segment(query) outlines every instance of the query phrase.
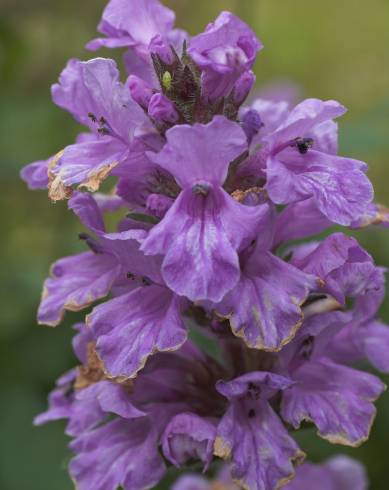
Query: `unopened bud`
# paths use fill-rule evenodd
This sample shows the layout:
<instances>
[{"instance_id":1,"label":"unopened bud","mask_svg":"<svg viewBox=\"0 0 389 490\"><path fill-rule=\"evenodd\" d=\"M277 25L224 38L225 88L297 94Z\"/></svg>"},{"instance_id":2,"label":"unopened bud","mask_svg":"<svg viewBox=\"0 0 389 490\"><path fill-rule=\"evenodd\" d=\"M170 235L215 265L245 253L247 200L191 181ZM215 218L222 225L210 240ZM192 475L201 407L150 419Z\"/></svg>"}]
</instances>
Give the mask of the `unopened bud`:
<instances>
[{"instance_id":1,"label":"unopened bud","mask_svg":"<svg viewBox=\"0 0 389 490\"><path fill-rule=\"evenodd\" d=\"M151 53L156 55L163 63L167 65L171 65L174 60L173 53L170 47L163 39L159 34L155 35L150 42L149 48Z\"/></svg>"},{"instance_id":2,"label":"unopened bud","mask_svg":"<svg viewBox=\"0 0 389 490\"><path fill-rule=\"evenodd\" d=\"M157 121L170 123L173 124L177 122L179 118L179 115L177 111L173 102L161 93L155 93L150 100L148 108L148 113L150 117Z\"/></svg>"},{"instance_id":3,"label":"unopened bud","mask_svg":"<svg viewBox=\"0 0 389 490\"><path fill-rule=\"evenodd\" d=\"M153 95L152 89L144 80L140 78L135 75L131 75L128 80L128 84L131 95L134 101L140 105L143 109L147 110L150 101Z\"/></svg>"},{"instance_id":4,"label":"unopened bud","mask_svg":"<svg viewBox=\"0 0 389 490\"><path fill-rule=\"evenodd\" d=\"M235 105L240 106L244 102L252 88L254 84L256 79L255 75L252 71L248 71L243 73L236 83L233 92L233 101Z\"/></svg>"},{"instance_id":5,"label":"unopened bud","mask_svg":"<svg viewBox=\"0 0 389 490\"><path fill-rule=\"evenodd\" d=\"M250 144L255 135L256 136L263 125L260 115L257 111L253 109L248 109L244 114L241 119L242 127L247 137L248 143Z\"/></svg>"},{"instance_id":6,"label":"unopened bud","mask_svg":"<svg viewBox=\"0 0 389 490\"><path fill-rule=\"evenodd\" d=\"M147 199L146 207L149 212L155 216L162 219L165 215L169 208L170 208L174 201L173 199L167 196L160 194L150 194Z\"/></svg>"}]
</instances>

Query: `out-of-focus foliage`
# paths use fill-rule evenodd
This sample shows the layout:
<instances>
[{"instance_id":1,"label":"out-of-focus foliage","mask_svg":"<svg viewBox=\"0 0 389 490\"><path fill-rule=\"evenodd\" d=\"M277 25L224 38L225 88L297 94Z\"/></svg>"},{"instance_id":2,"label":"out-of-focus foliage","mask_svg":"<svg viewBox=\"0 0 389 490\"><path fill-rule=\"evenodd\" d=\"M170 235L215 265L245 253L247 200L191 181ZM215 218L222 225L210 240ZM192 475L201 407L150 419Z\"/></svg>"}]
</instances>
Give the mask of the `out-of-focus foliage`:
<instances>
[{"instance_id":1,"label":"out-of-focus foliage","mask_svg":"<svg viewBox=\"0 0 389 490\"><path fill-rule=\"evenodd\" d=\"M44 192L28 192L18 177L19 170L26 163L49 156L71 142L78 129L70 117L51 104L49 89L68 59L75 56L84 59L94 56L83 49L83 45L95 35L95 27L105 4L103 0L0 0L0 150L2 239L0 356L1 383L0 396L0 486L1 490L67 490L73 487L66 473L68 455L62 424L54 424L38 429L32 427L32 417L45 407L46 395L56 377L73 365L70 343L72 333L70 327L77 316L69 314L65 323L54 332L46 327L38 327L34 320L42 283L52 260L80 249L77 237L80 226L62 203L51 205ZM231 10L245 19L255 29L265 45L256 65L259 86L275 82L292 82L301 89L302 95L337 99L349 107L350 112L341 123L342 153L368 161L378 201L389 204L389 68L389 2L385 0L358 2L354 0L315 2L307 0L166 0L166 4L177 10L179 24L192 33L198 32L222 10ZM387 486L386 450L389 438L389 393L378 402L378 415L370 441L358 450L346 451L367 463L373 490L385 490ZM382 265L389 265L389 231L375 230L359 232L358 237ZM316 438L310 429L299 440L313 460L318 460L340 449ZM389 323L389 307L384 305L382 317ZM112 52L104 52L103 56L112 56Z\"/></svg>"}]
</instances>

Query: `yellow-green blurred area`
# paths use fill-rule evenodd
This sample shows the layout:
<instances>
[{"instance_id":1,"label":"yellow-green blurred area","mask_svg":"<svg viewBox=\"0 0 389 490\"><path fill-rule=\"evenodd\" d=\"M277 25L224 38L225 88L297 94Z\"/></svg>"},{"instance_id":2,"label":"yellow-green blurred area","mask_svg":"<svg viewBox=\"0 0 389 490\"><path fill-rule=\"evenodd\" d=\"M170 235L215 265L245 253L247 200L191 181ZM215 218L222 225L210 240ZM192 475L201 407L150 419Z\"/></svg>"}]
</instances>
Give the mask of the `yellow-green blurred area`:
<instances>
[{"instance_id":1,"label":"yellow-green blurred area","mask_svg":"<svg viewBox=\"0 0 389 490\"><path fill-rule=\"evenodd\" d=\"M71 324L80 316L68 314L64 323L55 330L35 324L35 316L43 281L53 260L81 249L77 234L81 228L64 203L51 204L45 192L29 192L17 175L21 167L29 162L50 156L71 142L79 129L69 116L51 103L49 89L70 56L85 59L92 57L82 46L95 35L95 28L105 4L105 0L0 0L0 92L1 250L1 288L0 367L1 376L0 407L0 490L65 490L73 488L65 470L69 456L66 450L67 440L63 434L64 424L57 423L37 429L32 427L32 417L44 409L48 392L57 377L74 363L70 345L72 335ZM303 96L338 99L350 109L340 123L341 153L368 161L378 201L389 203L389 0L325 0L166 0L166 4L177 11L178 24L193 34L200 31L222 10L232 10L252 26L266 47L259 55L255 70L259 86L277 82L296 84ZM369 441L359 449L346 451L367 464L373 490L387 489L387 450L389 442L389 392L378 402L378 416ZM358 233L358 237L381 265L389 265L389 230L372 229ZM313 430L307 430L299 439L302 447L315 462L342 449L316 438ZM384 305L381 316L389 322L389 307ZM101 56L112 56L112 52L104 51Z\"/></svg>"}]
</instances>

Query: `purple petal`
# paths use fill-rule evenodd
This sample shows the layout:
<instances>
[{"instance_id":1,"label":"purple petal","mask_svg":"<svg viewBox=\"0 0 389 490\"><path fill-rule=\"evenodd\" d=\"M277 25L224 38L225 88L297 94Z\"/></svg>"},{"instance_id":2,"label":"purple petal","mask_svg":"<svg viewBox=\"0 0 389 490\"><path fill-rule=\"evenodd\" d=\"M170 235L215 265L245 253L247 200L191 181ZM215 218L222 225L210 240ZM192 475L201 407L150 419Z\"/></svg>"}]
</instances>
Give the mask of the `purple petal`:
<instances>
[{"instance_id":1,"label":"purple petal","mask_svg":"<svg viewBox=\"0 0 389 490\"><path fill-rule=\"evenodd\" d=\"M68 208L70 209L75 213L85 227L86 226L90 230L99 235L105 232L105 226L102 214L94 197L90 194L77 192L73 194L71 198L68 202Z\"/></svg>"},{"instance_id":2,"label":"purple petal","mask_svg":"<svg viewBox=\"0 0 389 490\"><path fill-rule=\"evenodd\" d=\"M166 133L167 143L158 154L148 154L149 158L172 174L182 188L205 182L216 185L222 185L226 179L229 163L242 154L247 148L246 135L237 123L232 122L221 116L217 116L208 124L183 125L175 126ZM185 165L181 164L185 160Z\"/></svg>"},{"instance_id":3,"label":"purple petal","mask_svg":"<svg viewBox=\"0 0 389 490\"><path fill-rule=\"evenodd\" d=\"M141 419L129 420L118 419L79 437L72 442L71 447L78 455L70 461L70 472L72 477L77 483L77 487L81 490L116 490L120 485L125 490L144 489L153 487L164 476L165 466L161 457L158 452L157 435L152 428L150 421L146 418Z\"/></svg>"},{"instance_id":4,"label":"purple petal","mask_svg":"<svg viewBox=\"0 0 389 490\"><path fill-rule=\"evenodd\" d=\"M218 426L214 449L216 455L224 459L232 459L231 473L233 480L243 488L250 488L250 490L274 490L294 477L294 465L300 463L304 456L293 439L289 436L286 429L267 401L263 400L252 400L248 401L240 399L233 401Z\"/></svg>"},{"instance_id":5,"label":"purple petal","mask_svg":"<svg viewBox=\"0 0 389 490\"><path fill-rule=\"evenodd\" d=\"M110 0L103 13L102 19L98 28L100 32L106 35L109 39L101 39L92 41L88 43L87 48L94 50L101 46L112 47L130 46L137 43L147 45L156 34L166 34L172 29L175 19L175 15L173 11L164 6L157 0Z\"/></svg>"},{"instance_id":6,"label":"purple petal","mask_svg":"<svg viewBox=\"0 0 389 490\"><path fill-rule=\"evenodd\" d=\"M315 129L319 125L329 120L342 116L346 111L345 107L333 100L324 101L312 98L305 100L299 104L292 110L281 124L267 139L273 149L284 143L299 137L307 137L309 132ZM324 131L319 129L319 135Z\"/></svg>"},{"instance_id":7,"label":"purple petal","mask_svg":"<svg viewBox=\"0 0 389 490\"><path fill-rule=\"evenodd\" d=\"M329 220L346 226L350 224L363 213L373 197L373 189L369 180L360 169L362 163L351 159L324 154L314 150L309 150L305 155L300 155L295 149L289 148L268 160L267 174L268 180L266 187L272 200L278 204L285 204L306 199L312 197L315 201L317 207Z\"/></svg>"},{"instance_id":8,"label":"purple petal","mask_svg":"<svg viewBox=\"0 0 389 490\"><path fill-rule=\"evenodd\" d=\"M368 490L368 483L365 469L359 462L344 455L338 455L326 461L324 464L318 465L307 462L302 465L297 469L295 478L289 484L285 486L285 490L311 490L313 482L315 482L315 490Z\"/></svg>"},{"instance_id":9,"label":"purple petal","mask_svg":"<svg viewBox=\"0 0 389 490\"><path fill-rule=\"evenodd\" d=\"M229 12L222 12L213 23L209 24L204 32L192 38L188 52L195 62L203 71L203 84L204 94L212 100L228 95L243 72L250 69L254 63L257 52L263 47L261 43L256 37L254 32L241 20Z\"/></svg>"},{"instance_id":10,"label":"purple petal","mask_svg":"<svg viewBox=\"0 0 389 490\"><path fill-rule=\"evenodd\" d=\"M208 481L203 477L194 473L193 475L184 475L179 478L174 484L171 488L171 490L210 490L210 486Z\"/></svg>"},{"instance_id":11,"label":"purple petal","mask_svg":"<svg viewBox=\"0 0 389 490\"><path fill-rule=\"evenodd\" d=\"M162 440L162 444L164 456L172 463L177 466L181 466L193 459L203 461L205 471L209 465L213 457L213 445L215 437L215 427L213 423L192 413L183 413L174 417L170 422L166 428Z\"/></svg>"},{"instance_id":12,"label":"purple petal","mask_svg":"<svg viewBox=\"0 0 389 490\"><path fill-rule=\"evenodd\" d=\"M161 254L165 255L162 266L162 274L168 286L179 295L183 295L193 300L206 300L219 301L238 282L240 271L237 250L243 242L246 242L249 232L254 233L263 218L263 206L250 207L239 204L223 191L209 188L208 195L194 194L190 189L183 191L160 223L153 227L141 248L147 255Z\"/></svg>"},{"instance_id":13,"label":"purple petal","mask_svg":"<svg viewBox=\"0 0 389 490\"><path fill-rule=\"evenodd\" d=\"M56 164L50 171L54 177L49 186L49 195L54 201L62 198L58 191L63 186L70 187L76 183L92 192L98 190L101 184L115 167L125 159L127 155L127 149L122 143L112 138L108 137L105 139L71 145L65 148L63 152L56 160Z\"/></svg>"},{"instance_id":14,"label":"purple petal","mask_svg":"<svg viewBox=\"0 0 389 490\"><path fill-rule=\"evenodd\" d=\"M23 181L27 183L29 189L33 190L40 189L46 189L48 185L48 164L51 159L39 161L30 164L26 166L21 170L20 175Z\"/></svg>"},{"instance_id":15,"label":"purple petal","mask_svg":"<svg viewBox=\"0 0 389 490\"><path fill-rule=\"evenodd\" d=\"M217 311L223 316L228 317L234 334L243 338L249 347L271 351L278 351L294 337L303 320L302 306L312 289L317 289L318 285L315 277L302 272L268 252L257 250L243 270L239 283L223 300L221 304L216 306Z\"/></svg>"},{"instance_id":16,"label":"purple petal","mask_svg":"<svg viewBox=\"0 0 389 490\"><path fill-rule=\"evenodd\" d=\"M118 297L96 307L88 317L87 322L94 330L97 341L97 351L110 375L130 378L135 377L138 371L143 368L148 357L158 351L166 351L178 349L185 342L187 334L186 329L181 318L179 301L165 288L158 286L147 286Z\"/></svg>"},{"instance_id":17,"label":"purple petal","mask_svg":"<svg viewBox=\"0 0 389 490\"><path fill-rule=\"evenodd\" d=\"M319 431L319 435L333 443L346 445L355 447L367 440L376 412L373 403L383 391L385 387L381 381L373 375L335 364L329 360L323 358L319 360L304 363L293 373L292 378L298 383L284 392L281 408L282 418L297 428L305 420L314 422Z\"/></svg>"},{"instance_id":18,"label":"purple petal","mask_svg":"<svg viewBox=\"0 0 389 490\"><path fill-rule=\"evenodd\" d=\"M128 391L125 386L107 381L101 381L81 390L76 393L76 400L80 405L84 405L90 401L94 402L96 407L99 407L102 412L115 414L123 418L130 419L145 416L145 413L139 410L131 403Z\"/></svg>"},{"instance_id":19,"label":"purple petal","mask_svg":"<svg viewBox=\"0 0 389 490\"><path fill-rule=\"evenodd\" d=\"M355 239L340 233L333 233L311 251L304 247L308 252L304 257L298 249L292 257L292 263L300 269L320 277L325 283L324 290L328 292L343 304L346 296L350 297L359 298L355 306L360 316L358 320L361 321L374 315L383 298L384 290L384 280L382 271L374 265L372 258L367 252L363 250Z\"/></svg>"},{"instance_id":20,"label":"purple petal","mask_svg":"<svg viewBox=\"0 0 389 490\"><path fill-rule=\"evenodd\" d=\"M324 214L320 212L315 203L313 198L288 205L277 217L274 241L277 246L284 241L305 238L320 233L333 225Z\"/></svg>"},{"instance_id":21,"label":"purple petal","mask_svg":"<svg viewBox=\"0 0 389 490\"><path fill-rule=\"evenodd\" d=\"M52 96L55 103L69 112L81 123L87 126L98 135L98 128L105 126L110 135L114 135L126 144L132 136L136 125L146 121L142 109L132 100L128 87L120 83L119 79L120 75L116 64L113 60L98 58L86 62L72 59L60 75L59 83L52 86ZM106 122L103 125L102 120Z\"/></svg>"},{"instance_id":22,"label":"purple petal","mask_svg":"<svg viewBox=\"0 0 389 490\"><path fill-rule=\"evenodd\" d=\"M74 398L72 387L77 375L77 369L73 369L57 380L56 387L49 395L49 406L48 410L38 415L34 420L34 425L39 426L52 421L63 419L68 419L72 414L72 409Z\"/></svg>"},{"instance_id":23,"label":"purple petal","mask_svg":"<svg viewBox=\"0 0 389 490\"><path fill-rule=\"evenodd\" d=\"M168 123L173 124L177 123L179 116L174 103L170 99L164 95L160 93L155 93L151 98L148 107L148 113L150 117L159 122L164 122Z\"/></svg>"},{"instance_id":24,"label":"purple petal","mask_svg":"<svg viewBox=\"0 0 389 490\"><path fill-rule=\"evenodd\" d=\"M73 329L77 331L77 334L73 337L72 342L72 347L74 352L81 364L87 364L88 358L87 354L88 350L88 344L94 340L93 331L83 323L79 323L75 325L74 324Z\"/></svg>"},{"instance_id":25,"label":"purple petal","mask_svg":"<svg viewBox=\"0 0 389 490\"><path fill-rule=\"evenodd\" d=\"M259 115L263 125L257 137L253 139L253 146L261 142L263 137L270 134L276 130L286 118L289 113L289 105L287 102L283 101L276 102L276 101L261 99L256 99L249 108L255 110ZM241 112L243 115L248 108L243 108Z\"/></svg>"},{"instance_id":26,"label":"purple petal","mask_svg":"<svg viewBox=\"0 0 389 490\"><path fill-rule=\"evenodd\" d=\"M379 225L385 228L389 228L389 210L384 206L375 203L371 203L366 209L363 215L362 215L351 224L351 228L357 229L366 227L372 225Z\"/></svg>"},{"instance_id":27,"label":"purple petal","mask_svg":"<svg viewBox=\"0 0 389 490\"><path fill-rule=\"evenodd\" d=\"M91 252L86 252L80 254L63 258L54 263L51 269L51 277L46 279L38 312L38 323L53 326L58 325L61 321L65 310L78 311L107 295L120 269L114 257L104 254L95 254Z\"/></svg>"},{"instance_id":28,"label":"purple petal","mask_svg":"<svg viewBox=\"0 0 389 490\"><path fill-rule=\"evenodd\" d=\"M337 362L350 364L364 359L367 360L378 370L385 373L389 373L389 358L388 354L389 342L389 327L381 322L373 320L366 324L358 325L351 324L341 330L331 343L328 349L331 358Z\"/></svg>"}]
</instances>

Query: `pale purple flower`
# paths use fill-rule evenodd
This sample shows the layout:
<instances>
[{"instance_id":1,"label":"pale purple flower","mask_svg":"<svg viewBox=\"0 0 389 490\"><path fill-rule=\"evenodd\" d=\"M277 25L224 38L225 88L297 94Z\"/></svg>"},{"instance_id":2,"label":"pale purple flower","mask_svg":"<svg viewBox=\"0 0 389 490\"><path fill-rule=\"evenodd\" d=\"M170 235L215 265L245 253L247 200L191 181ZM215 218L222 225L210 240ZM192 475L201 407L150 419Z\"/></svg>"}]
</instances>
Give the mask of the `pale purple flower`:
<instances>
[{"instance_id":1,"label":"pale purple flower","mask_svg":"<svg viewBox=\"0 0 389 490\"><path fill-rule=\"evenodd\" d=\"M288 481L294 474L294 465L304 460L304 455L295 442L288 434L287 430L273 410L268 400L279 390L287 390L293 384L290 380L274 374L263 372L253 372L242 376L230 382L219 382L217 388L220 393L227 397L230 403L228 409L218 425L215 443L215 452L218 457L232 460L231 474L234 480L238 482L241 487L254 490L275 489L284 481Z\"/></svg>"},{"instance_id":2,"label":"pale purple flower","mask_svg":"<svg viewBox=\"0 0 389 490\"><path fill-rule=\"evenodd\" d=\"M188 34L180 29L173 29L175 18L174 12L163 5L157 0L110 0L103 13L102 19L97 29L106 37L92 40L85 46L93 52L101 47L116 48L128 48L124 56L124 61L128 74L137 75L152 84L153 77L150 53L156 51L157 39L159 44L173 45L177 50L181 51L184 40L188 40Z\"/></svg>"},{"instance_id":3,"label":"pale purple flower","mask_svg":"<svg viewBox=\"0 0 389 490\"><path fill-rule=\"evenodd\" d=\"M49 186L49 194L53 200L61 199L68 188L76 184L95 192L101 183L114 168L128 160L136 126L145 122L145 116L143 112L131 98L128 88L119 82L119 73L114 61L100 58L86 62L81 62L77 60L71 60L60 76L59 83L52 86L52 94L54 102L59 106L69 111L78 122L89 127L92 133L89 138L65 148L55 159L50 166L52 177Z\"/></svg>"},{"instance_id":4,"label":"pale purple flower","mask_svg":"<svg viewBox=\"0 0 389 490\"><path fill-rule=\"evenodd\" d=\"M214 301L220 300L239 281L240 271L237 251L253 238L260 225L264 210L260 207L248 207L237 202L223 190L222 185L226 178L229 164L243 153L246 147L246 138L239 126L221 117L216 117L209 125L177 126L167 132L167 143L160 153L155 155L149 154L150 159L173 175L181 189L180 194L161 222L150 231L141 248L148 255L163 254L162 273L167 285L178 294L183 295L192 300L208 299Z\"/></svg>"},{"instance_id":5,"label":"pale purple flower","mask_svg":"<svg viewBox=\"0 0 389 490\"><path fill-rule=\"evenodd\" d=\"M262 154L267 176L266 188L271 199L278 204L286 204L304 200L312 197L320 211L333 222L348 226L363 213L373 198L372 186L365 175L366 165L362 162L348 158L339 157L335 155L337 149L336 126L332 120L344 114L345 108L333 100L324 102L317 99L307 99L292 110L278 128L263 139L264 147Z\"/></svg>"},{"instance_id":6,"label":"pale purple flower","mask_svg":"<svg viewBox=\"0 0 389 490\"><path fill-rule=\"evenodd\" d=\"M37 322L57 327L66 312L88 309L85 320L76 326L73 348L80 365L60 378L49 397L49 409L34 420L37 425L64 418L73 456L68 469L79 490L144 490L157 486L171 465L183 470L196 461L203 468L204 476L189 473L174 483L173 490L247 489L264 490L316 488L326 490L366 490L368 481L362 466L345 457L332 458L321 465L302 463L305 456L292 436L303 422L316 426L319 436L332 443L356 447L367 439L376 413L374 403L386 386L374 375L358 370L354 363L367 360L375 369L388 373L389 329L377 316L385 295L384 272L353 237L336 231L320 241L292 243L328 231L334 223L358 229L374 224L388 227L388 210L374 201L364 162L338 156L337 118L346 111L338 102L306 99L291 110L289 100L259 98L243 108L255 81L252 66L262 45L252 30L233 14L224 11L202 33L192 38L174 27L175 14L157 0L109 0L98 29L105 37L89 42L89 49L126 47L124 58L129 78L122 84L115 61L99 58L84 62L72 58L52 89L53 100L89 130L51 159L34 162L23 169L21 175L31 189L47 187L52 200L69 199L68 206L86 229L78 235L88 250L56 261L44 286ZM117 179L109 194L95 192L110 174ZM112 213L106 228L104 213ZM189 338L204 346L202 351ZM207 471L216 477L208 481Z\"/></svg>"},{"instance_id":7,"label":"pale purple flower","mask_svg":"<svg viewBox=\"0 0 389 490\"><path fill-rule=\"evenodd\" d=\"M314 464L309 462L305 462L296 469L296 475L294 479L283 487L288 490L311 490L313 484L317 490L367 490L368 486L368 481L365 469L362 464L345 455L339 455L330 458L321 464ZM208 481L205 477L194 474L186 474L180 477L171 488L171 490L214 490L220 488L220 490L238 490L239 486L233 482L228 472L224 466L213 481Z\"/></svg>"},{"instance_id":8,"label":"pale purple flower","mask_svg":"<svg viewBox=\"0 0 389 490\"><path fill-rule=\"evenodd\" d=\"M250 28L238 18L229 12L222 12L213 23L209 24L204 32L191 39L188 52L195 62L202 70L203 95L213 101L221 97L229 95L240 76L254 65L257 52L263 47L261 43Z\"/></svg>"}]
</instances>

